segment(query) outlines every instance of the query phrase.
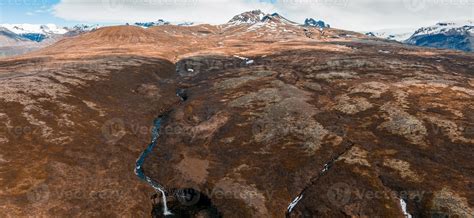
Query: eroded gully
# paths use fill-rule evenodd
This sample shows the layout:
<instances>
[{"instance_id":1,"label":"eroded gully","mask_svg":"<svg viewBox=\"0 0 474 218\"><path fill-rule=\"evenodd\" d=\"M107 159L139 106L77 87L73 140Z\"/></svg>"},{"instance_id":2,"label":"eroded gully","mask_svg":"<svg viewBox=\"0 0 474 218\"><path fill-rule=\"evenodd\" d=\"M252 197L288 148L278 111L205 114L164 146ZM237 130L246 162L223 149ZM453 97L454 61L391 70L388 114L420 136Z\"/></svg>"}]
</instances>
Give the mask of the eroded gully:
<instances>
[{"instance_id":1,"label":"eroded gully","mask_svg":"<svg viewBox=\"0 0 474 218\"><path fill-rule=\"evenodd\" d=\"M165 113L154 120L154 123L152 131L152 136L151 143L147 147L141 154L137 159L134 171L138 178L147 183L159 194L161 194L163 203L163 215L166 216L172 215L172 213L169 209L167 205L167 198L165 188L157 182L152 179L146 175L143 170L143 166L144 162L147 157L153 150L157 146L157 142L159 138L160 134L160 130L162 123L163 119L167 113ZM185 90L180 89L175 93L181 100L181 102L185 101L187 98Z\"/></svg>"}]
</instances>

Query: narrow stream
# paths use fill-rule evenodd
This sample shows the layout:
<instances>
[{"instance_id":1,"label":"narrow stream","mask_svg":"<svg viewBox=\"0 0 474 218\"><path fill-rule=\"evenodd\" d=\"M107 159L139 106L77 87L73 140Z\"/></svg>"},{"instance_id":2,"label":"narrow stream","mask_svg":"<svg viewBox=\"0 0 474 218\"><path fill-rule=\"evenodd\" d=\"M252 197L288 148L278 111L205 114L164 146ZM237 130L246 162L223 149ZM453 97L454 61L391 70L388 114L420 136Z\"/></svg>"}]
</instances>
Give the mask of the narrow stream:
<instances>
[{"instance_id":1,"label":"narrow stream","mask_svg":"<svg viewBox=\"0 0 474 218\"><path fill-rule=\"evenodd\" d=\"M145 174L143 171L143 165L146 158L153 150L157 143L159 136L160 129L162 124L163 116L160 116L154 120L154 125L152 131L152 138L151 142L147 147L141 154L137 160L134 171L137 176L142 180L148 183L152 187L154 188L156 192L161 194L163 203L163 215L165 216L174 215L169 209L167 203L167 198L165 188L158 183L147 176ZM176 94L181 100L182 103L187 100L187 91L184 89L178 89Z\"/></svg>"},{"instance_id":2,"label":"narrow stream","mask_svg":"<svg viewBox=\"0 0 474 218\"><path fill-rule=\"evenodd\" d=\"M293 210L302 199L307 190L311 185L315 184L318 179L326 174L328 170L330 170L335 163L340 157L346 153L354 146L354 142L350 142L350 145L345 148L344 151L339 154L324 165L322 171L321 169L318 175L310 180L310 184L302 190L300 194L291 202L287 208L286 215L286 217L290 217Z\"/></svg>"},{"instance_id":3,"label":"narrow stream","mask_svg":"<svg viewBox=\"0 0 474 218\"><path fill-rule=\"evenodd\" d=\"M152 130L152 141L147 147L141 154L137 160L134 172L140 179L146 182L151 186L158 192L161 193L163 202L163 215L165 216L172 215L171 211L168 209L167 204L167 200L165 190L161 185L154 181L149 177L144 174L143 169L143 165L146 157L152 152L153 148L157 145L157 141L160 135L159 136L159 132L162 122L162 117L160 117L154 120L154 126Z\"/></svg>"}]
</instances>

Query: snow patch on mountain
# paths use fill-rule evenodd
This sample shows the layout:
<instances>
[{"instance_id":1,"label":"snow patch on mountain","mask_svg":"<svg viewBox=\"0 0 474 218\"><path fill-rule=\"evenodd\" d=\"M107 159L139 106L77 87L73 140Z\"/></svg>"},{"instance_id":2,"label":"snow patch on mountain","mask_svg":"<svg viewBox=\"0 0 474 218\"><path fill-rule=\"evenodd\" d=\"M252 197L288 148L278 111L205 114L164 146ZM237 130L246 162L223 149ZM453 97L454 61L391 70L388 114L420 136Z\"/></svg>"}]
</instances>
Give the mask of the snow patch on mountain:
<instances>
[{"instance_id":1,"label":"snow patch on mountain","mask_svg":"<svg viewBox=\"0 0 474 218\"><path fill-rule=\"evenodd\" d=\"M368 36L376 37L385 39L389 40L393 40L397 41L402 42L408 39L415 32L416 28L395 28L393 29L385 29L370 31L364 32L362 32Z\"/></svg>"}]
</instances>

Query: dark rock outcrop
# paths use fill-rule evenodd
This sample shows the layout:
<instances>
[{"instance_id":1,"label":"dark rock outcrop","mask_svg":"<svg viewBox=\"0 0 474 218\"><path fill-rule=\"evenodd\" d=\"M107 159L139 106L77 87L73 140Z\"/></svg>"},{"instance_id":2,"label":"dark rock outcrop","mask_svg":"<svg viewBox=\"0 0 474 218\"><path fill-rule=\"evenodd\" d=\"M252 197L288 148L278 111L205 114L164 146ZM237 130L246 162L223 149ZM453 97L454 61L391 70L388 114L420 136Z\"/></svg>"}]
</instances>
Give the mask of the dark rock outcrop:
<instances>
[{"instance_id":1,"label":"dark rock outcrop","mask_svg":"<svg viewBox=\"0 0 474 218\"><path fill-rule=\"evenodd\" d=\"M307 18L306 20L305 18L304 26L308 26L320 28L330 28L330 25L325 23L325 22L321 20L317 21L315 19L311 18Z\"/></svg>"}]
</instances>

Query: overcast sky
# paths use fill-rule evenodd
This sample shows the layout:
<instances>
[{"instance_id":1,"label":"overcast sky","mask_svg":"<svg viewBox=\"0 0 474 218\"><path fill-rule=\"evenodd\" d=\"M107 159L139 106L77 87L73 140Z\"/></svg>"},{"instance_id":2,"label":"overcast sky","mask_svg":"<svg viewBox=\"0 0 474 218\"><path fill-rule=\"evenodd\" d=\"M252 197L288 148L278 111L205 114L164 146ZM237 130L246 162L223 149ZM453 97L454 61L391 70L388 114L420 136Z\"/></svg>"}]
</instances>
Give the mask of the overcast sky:
<instances>
[{"instance_id":1,"label":"overcast sky","mask_svg":"<svg viewBox=\"0 0 474 218\"><path fill-rule=\"evenodd\" d=\"M37 23L42 22L63 23L120 23L142 21L151 21L162 19L174 22L190 21L215 24L225 23L236 14L253 9L260 9L268 13L277 12L288 18L297 22L303 22L305 18L310 17L323 20L337 28L352 30L371 30L395 28L415 28L434 24L440 21L474 20L474 0L29 0L2 0L0 19L0 23Z\"/></svg>"}]
</instances>

